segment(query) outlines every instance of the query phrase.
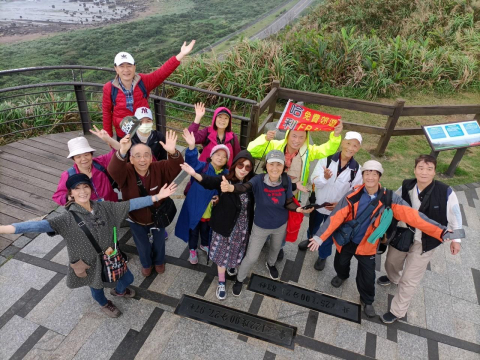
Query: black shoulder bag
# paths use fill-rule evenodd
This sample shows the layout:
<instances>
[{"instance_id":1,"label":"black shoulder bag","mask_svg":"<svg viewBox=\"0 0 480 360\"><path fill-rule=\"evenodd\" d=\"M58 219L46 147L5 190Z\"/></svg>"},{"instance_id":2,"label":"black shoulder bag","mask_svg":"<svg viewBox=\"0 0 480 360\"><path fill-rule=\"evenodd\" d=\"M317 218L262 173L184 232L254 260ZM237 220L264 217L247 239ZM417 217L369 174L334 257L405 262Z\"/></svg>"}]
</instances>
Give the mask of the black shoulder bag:
<instances>
[{"instance_id":1,"label":"black shoulder bag","mask_svg":"<svg viewBox=\"0 0 480 360\"><path fill-rule=\"evenodd\" d=\"M151 211L152 215L152 220L157 228L165 228L172 223L177 211L174 201L168 196L157 209L154 205L149 207ZM138 174L135 172L137 183L141 196L149 196Z\"/></svg>"},{"instance_id":2,"label":"black shoulder bag","mask_svg":"<svg viewBox=\"0 0 480 360\"><path fill-rule=\"evenodd\" d=\"M100 258L102 269L101 273L102 281L108 283L112 283L117 281L126 273L127 269L127 263L128 259L126 255L118 248L119 251L115 255L111 256L108 255L103 252L94 237L90 231L87 227L84 221L75 213L73 211L69 212L72 214L79 227L85 234L94 248Z\"/></svg>"}]
</instances>

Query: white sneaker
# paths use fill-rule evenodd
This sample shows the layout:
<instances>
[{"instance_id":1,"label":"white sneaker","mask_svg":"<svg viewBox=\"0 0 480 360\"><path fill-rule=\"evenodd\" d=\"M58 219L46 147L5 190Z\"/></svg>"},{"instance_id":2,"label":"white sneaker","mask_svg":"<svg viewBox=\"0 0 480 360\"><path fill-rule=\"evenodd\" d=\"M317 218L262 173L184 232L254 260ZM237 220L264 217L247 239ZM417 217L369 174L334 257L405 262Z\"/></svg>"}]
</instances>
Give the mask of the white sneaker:
<instances>
[{"instance_id":1,"label":"white sneaker","mask_svg":"<svg viewBox=\"0 0 480 360\"><path fill-rule=\"evenodd\" d=\"M216 295L217 299L222 300L226 299L226 289L225 282L219 282L219 283L216 290Z\"/></svg>"}]
</instances>

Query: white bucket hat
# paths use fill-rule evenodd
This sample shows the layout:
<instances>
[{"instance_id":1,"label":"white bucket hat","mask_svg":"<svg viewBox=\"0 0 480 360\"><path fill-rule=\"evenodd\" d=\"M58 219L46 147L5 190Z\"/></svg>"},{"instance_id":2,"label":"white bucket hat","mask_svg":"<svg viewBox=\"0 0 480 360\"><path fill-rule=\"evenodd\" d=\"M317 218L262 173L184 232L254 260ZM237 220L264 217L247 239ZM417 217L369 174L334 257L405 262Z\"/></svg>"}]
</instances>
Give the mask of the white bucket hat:
<instances>
[{"instance_id":1,"label":"white bucket hat","mask_svg":"<svg viewBox=\"0 0 480 360\"><path fill-rule=\"evenodd\" d=\"M381 163L375 160L369 160L365 162L361 169L363 175L363 172L369 170L373 170L377 171L381 174L383 174L384 170Z\"/></svg>"},{"instance_id":2,"label":"white bucket hat","mask_svg":"<svg viewBox=\"0 0 480 360\"><path fill-rule=\"evenodd\" d=\"M89 145L88 140L84 137L78 137L70 140L68 142L69 156L68 154L67 158L71 158L74 156L89 152L94 152L95 150Z\"/></svg>"}]
</instances>

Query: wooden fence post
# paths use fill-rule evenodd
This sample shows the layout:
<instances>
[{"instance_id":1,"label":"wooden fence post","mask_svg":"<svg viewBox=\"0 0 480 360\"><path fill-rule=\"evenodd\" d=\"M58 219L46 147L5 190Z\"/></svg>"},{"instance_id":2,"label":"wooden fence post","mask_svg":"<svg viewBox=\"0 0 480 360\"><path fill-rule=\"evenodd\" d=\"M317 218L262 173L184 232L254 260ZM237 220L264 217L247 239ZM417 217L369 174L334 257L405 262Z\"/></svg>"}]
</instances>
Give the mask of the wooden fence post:
<instances>
[{"instance_id":1,"label":"wooden fence post","mask_svg":"<svg viewBox=\"0 0 480 360\"><path fill-rule=\"evenodd\" d=\"M84 134L89 134L89 130L91 129L91 120L90 116L86 97L83 85L74 85L74 88L79 112L82 125L82 129Z\"/></svg>"},{"instance_id":2,"label":"wooden fence post","mask_svg":"<svg viewBox=\"0 0 480 360\"><path fill-rule=\"evenodd\" d=\"M260 107L258 102L257 104L252 105L250 119L250 124L248 132L247 138L243 137L241 139L241 146L245 148L247 147L249 142L253 141L257 136L258 129L259 115L259 111ZM242 144L242 141L245 141L245 144Z\"/></svg>"},{"instance_id":3,"label":"wooden fence post","mask_svg":"<svg viewBox=\"0 0 480 360\"><path fill-rule=\"evenodd\" d=\"M386 149L390 139L392 135L398 120L401 115L405 102L405 100L401 99L397 99L395 102L395 108L393 114L388 118L386 126L386 131L381 137L378 144L375 154L378 156L382 156Z\"/></svg>"},{"instance_id":4,"label":"wooden fence post","mask_svg":"<svg viewBox=\"0 0 480 360\"><path fill-rule=\"evenodd\" d=\"M269 107L268 114L274 114L276 110L276 106L278 97L278 90L276 93L276 96L273 98L272 99ZM277 87L277 91L280 87L280 83L279 80L273 80L272 83L272 89Z\"/></svg>"}]
</instances>

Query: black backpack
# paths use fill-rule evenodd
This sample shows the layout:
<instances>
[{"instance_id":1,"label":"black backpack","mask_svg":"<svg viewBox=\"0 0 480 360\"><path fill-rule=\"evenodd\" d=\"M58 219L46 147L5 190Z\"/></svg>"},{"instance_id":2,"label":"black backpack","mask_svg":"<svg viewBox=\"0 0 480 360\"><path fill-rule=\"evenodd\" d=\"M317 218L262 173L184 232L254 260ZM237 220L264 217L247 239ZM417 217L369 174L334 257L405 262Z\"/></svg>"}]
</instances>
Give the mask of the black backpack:
<instances>
[{"instance_id":1,"label":"black backpack","mask_svg":"<svg viewBox=\"0 0 480 360\"><path fill-rule=\"evenodd\" d=\"M359 169L359 163L354 159L352 159L354 167L353 170L350 171L350 179L349 183L352 183L355 178L357 173ZM327 157L327 163L326 168L329 168L329 166L331 163L333 155L331 155Z\"/></svg>"},{"instance_id":2,"label":"black backpack","mask_svg":"<svg viewBox=\"0 0 480 360\"><path fill-rule=\"evenodd\" d=\"M110 183L114 189L118 188L118 185L108 173L106 169L100 164L94 160L92 162L94 167L98 170L104 173L108 178ZM73 166L67 170L68 175L71 176L77 173L74 167Z\"/></svg>"},{"instance_id":3,"label":"black backpack","mask_svg":"<svg viewBox=\"0 0 480 360\"><path fill-rule=\"evenodd\" d=\"M118 88L114 86L112 86L111 89L111 95L112 109L116 104L116 100L118 93ZM139 82L137 84L140 88L143 94L144 99L148 99L148 93L142 79L140 78ZM115 80L112 80L112 84L113 82Z\"/></svg>"}]
</instances>

